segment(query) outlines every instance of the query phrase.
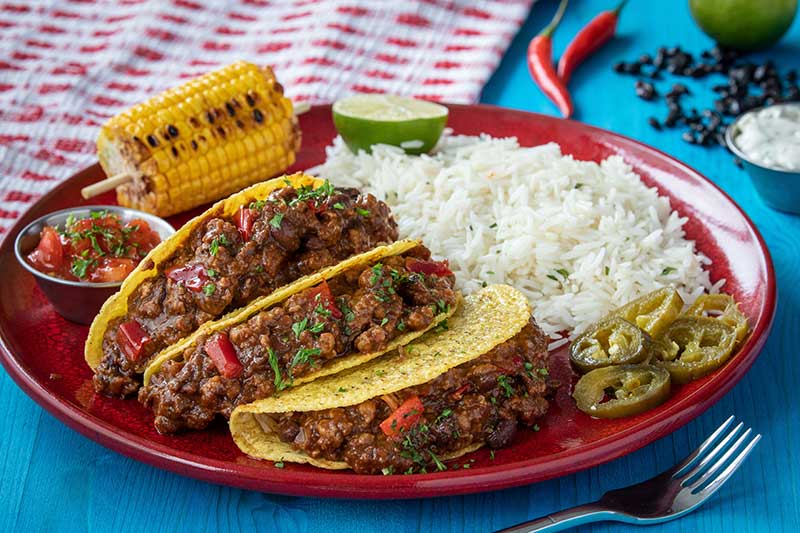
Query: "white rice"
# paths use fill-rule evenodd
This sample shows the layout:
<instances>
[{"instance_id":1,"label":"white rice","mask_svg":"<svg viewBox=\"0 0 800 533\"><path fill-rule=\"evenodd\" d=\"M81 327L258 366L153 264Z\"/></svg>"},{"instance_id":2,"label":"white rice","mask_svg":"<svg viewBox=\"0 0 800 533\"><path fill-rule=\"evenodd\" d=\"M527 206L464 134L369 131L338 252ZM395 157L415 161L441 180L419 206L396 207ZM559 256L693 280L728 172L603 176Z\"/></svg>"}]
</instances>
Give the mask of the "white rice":
<instances>
[{"instance_id":1,"label":"white rice","mask_svg":"<svg viewBox=\"0 0 800 533\"><path fill-rule=\"evenodd\" d=\"M462 290L468 293L487 283L509 283L523 292L530 301L536 321L552 339L560 339L564 331L573 336L614 308L663 285L674 285L688 303L705 291L715 292L725 280L712 284L705 267L711 260L695 250L694 242L686 239L682 226L687 221L671 209L669 200L646 186L623 159L615 155L598 164L563 156L557 143L528 148L520 147L516 139L445 135L433 155L409 156L397 147L375 146L372 154L352 154L338 137L327 151L327 161L310 172L330 179L335 185L356 187L371 192L391 206L402 237L421 238L437 258L448 258Z\"/></svg>"}]
</instances>

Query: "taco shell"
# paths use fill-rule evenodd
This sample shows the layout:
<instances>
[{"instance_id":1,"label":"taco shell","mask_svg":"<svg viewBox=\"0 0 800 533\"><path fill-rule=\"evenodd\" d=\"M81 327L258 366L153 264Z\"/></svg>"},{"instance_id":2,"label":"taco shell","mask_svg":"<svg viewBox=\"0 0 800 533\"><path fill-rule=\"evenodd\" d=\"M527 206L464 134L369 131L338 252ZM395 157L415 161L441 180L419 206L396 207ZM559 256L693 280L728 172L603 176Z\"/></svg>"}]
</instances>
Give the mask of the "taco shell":
<instances>
[{"instance_id":1,"label":"taco shell","mask_svg":"<svg viewBox=\"0 0 800 533\"><path fill-rule=\"evenodd\" d=\"M268 295L258 298L246 306L227 315L218 320L206 323L193 333L160 353L145 370L143 383L147 386L152 376L159 371L162 365L167 361L181 357L186 350L194 346L199 338L230 327L245 321L260 312L281 303L292 295L314 286L323 281L331 279L351 268L374 263L384 258L399 255L420 245L418 240L401 240L389 245L381 246L347 259L339 263L304 277ZM456 305L446 312L437 315L430 326L425 330L410 332L395 338L382 350L377 352L339 357L334 359L317 371L294 381L295 386L360 365L407 344L446 319L456 311Z\"/></svg>"},{"instance_id":2,"label":"taco shell","mask_svg":"<svg viewBox=\"0 0 800 533\"><path fill-rule=\"evenodd\" d=\"M330 376L319 379L301 387L289 389L278 396L239 406L233 411L229 424L234 441L244 453L259 459L305 463L328 469L348 469L347 463L313 458L296 450L279 438L259 416L279 413L315 411L355 405L373 398L431 381L450 369L477 358L518 334L530 320L531 309L524 295L508 285L493 285L465 298L458 310L448 321L448 329L441 333L431 333L399 349L399 354L392 353ZM450 460L478 449L482 444L478 443L443 457Z\"/></svg>"},{"instance_id":3,"label":"taco shell","mask_svg":"<svg viewBox=\"0 0 800 533\"><path fill-rule=\"evenodd\" d=\"M262 182L249 187L216 203L207 210L188 222L173 235L163 241L151 251L127 277L118 291L106 301L91 325L85 346L85 360L93 370L98 366L103 356L102 344L108 324L115 319L126 314L129 297L142 282L157 275L159 265L170 259L174 252L188 240L193 231L211 218L233 216L241 206L266 198L271 192L287 185L297 188L303 186L317 188L325 183L324 181L302 173L297 173Z\"/></svg>"}]
</instances>

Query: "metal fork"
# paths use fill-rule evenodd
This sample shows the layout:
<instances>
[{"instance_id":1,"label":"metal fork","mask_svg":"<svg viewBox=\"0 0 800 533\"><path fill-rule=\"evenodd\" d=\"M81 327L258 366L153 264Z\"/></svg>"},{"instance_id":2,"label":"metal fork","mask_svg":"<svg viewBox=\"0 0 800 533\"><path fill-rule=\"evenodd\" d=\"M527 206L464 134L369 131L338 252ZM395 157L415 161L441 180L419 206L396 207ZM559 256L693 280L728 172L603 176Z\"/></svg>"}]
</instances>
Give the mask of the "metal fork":
<instances>
[{"instance_id":1,"label":"metal fork","mask_svg":"<svg viewBox=\"0 0 800 533\"><path fill-rule=\"evenodd\" d=\"M731 416L689 456L684 461L649 480L635 485L607 492L596 502L571 508L505 529L495 533L526 533L559 531L568 528L599 521L614 521L640 525L650 525L675 519L689 513L709 499L731 476L742 464L761 438L760 434L751 437L751 427L744 430L742 421L729 430L735 418Z\"/></svg>"}]
</instances>

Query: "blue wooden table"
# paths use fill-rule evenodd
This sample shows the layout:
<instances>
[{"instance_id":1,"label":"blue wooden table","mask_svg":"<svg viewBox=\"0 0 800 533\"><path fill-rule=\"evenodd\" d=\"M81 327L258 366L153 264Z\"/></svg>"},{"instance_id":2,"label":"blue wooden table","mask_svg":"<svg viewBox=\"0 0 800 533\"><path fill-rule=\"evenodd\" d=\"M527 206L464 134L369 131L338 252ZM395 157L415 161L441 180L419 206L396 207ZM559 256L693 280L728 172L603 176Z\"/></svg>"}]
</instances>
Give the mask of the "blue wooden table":
<instances>
[{"instance_id":1,"label":"blue wooden table","mask_svg":"<svg viewBox=\"0 0 800 533\"><path fill-rule=\"evenodd\" d=\"M639 139L689 163L724 188L756 223L773 253L780 295L774 329L764 351L744 380L704 415L668 437L626 457L578 474L526 487L485 494L426 500L383 502L336 501L266 495L211 485L164 472L115 454L63 426L24 395L4 372L0 372L0 402L5 416L0 417L0 531L185 531L238 530L302 532L397 531L480 532L493 530L597 498L603 491L646 479L691 452L727 415L736 414L765 436L747 463L705 507L681 520L658 527L652 531L800 531L800 405L800 357L796 346L800 331L800 218L771 211L760 201L745 174L734 166L730 155L721 149L704 149L685 144L677 132L656 132L645 123L648 116L664 114L664 104L649 104L634 97L633 79L612 74L610 65L621 59L632 59L659 46L677 44L696 53L712 44L692 23L685 1L632 0L623 14L618 38L576 73L571 84L579 120ZM553 108L530 82L524 58L527 43L555 11L555 1L540 0L483 94L483 102L552 114ZM581 25L616 0L573 1L555 38L555 50L559 53ZM800 68L800 24L797 20L783 44L767 53L782 67ZM632 527L606 524L586 527L584 531L635 531ZM718 81L690 82L696 94ZM691 101L707 106L711 99L697 96Z\"/></svg>"}]
</instances>

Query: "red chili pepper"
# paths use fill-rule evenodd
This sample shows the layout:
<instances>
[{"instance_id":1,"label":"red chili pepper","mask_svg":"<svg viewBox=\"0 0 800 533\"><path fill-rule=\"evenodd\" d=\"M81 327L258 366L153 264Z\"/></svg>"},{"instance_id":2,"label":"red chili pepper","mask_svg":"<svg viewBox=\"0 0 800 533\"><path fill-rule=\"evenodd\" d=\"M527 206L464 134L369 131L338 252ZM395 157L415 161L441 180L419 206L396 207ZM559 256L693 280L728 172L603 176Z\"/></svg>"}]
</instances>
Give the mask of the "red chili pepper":
<instances>
[{"instance_id":1,"label":"red chili pepper","mask_svg":"<svg viewBox=\"0 0 800 533\"><path fill-rule=\"evenodd\" d=\"M567 6L568 0L562 0L557 12L551 22L535 37L530 42L527 56L529 69L532 77L545 94L558 108L564 117L568 118L572 115L573 107L570 95L565 84L558 78L552 59L552 35L559 23Z\"/></svg>"},{"instance_id":2,"label":"red chili pepper","mask_svg":"<svg viewBox=\"0 0 800 533\"><path fill-rule=\"evenodd\" d=\"M130 320L119 325L116 335L117 343L124 355L130 360L135 362L139 360L145 352L145 347L151 340L147 333L136 320Z\"/></svg>"},{"instance_id":3,"label":"red chili pepper","mask_svg":"<svg viewBox=\"0 0 800 533\"><path fill-rule=\"evenodd\" d=\"M235 349L228 337L227 333L221 332L208 339L204 345L204 349L211 359L220 374L226 378L235 378L240 376L243 371L243 366L239 360Z\"/></svg>"},{"instance_id":4,"label":"red chili pepper","mask_svg":"<svg viewBox=\"0 0 800 533\"><path fill-rule=\"evenodd\" d=\"M195 263L181 267L175 267L166 271L166 276L177 283L181 283L187 288L195 292L202 290L209 280L205 267L203 265Z\"/></svg>"},{"instance_id":5,"label":"red chili pepper","mask_svg":"<svg viewBox=\"0 0 800 533\"><path fill-rule=\"evenodd\" d=\"M446 261L441 262L437 261L432 261L420 260L413 258L409 258L407 261L407 267L410 272L421 273L426 275L449 276L453 275L452 271L450 270Z\"/></svg>"},{"instance_id":6,"label":"red chili pepper","mask_svg":"<svg viewBox=\"0 0 800 533\"><path fill-rule=\"evenodd\" d=\"M330 312L332 317L336 319L341 319L343 315L339 308L336 305L331 290L326 281L322 281L318 286L309 289L309 297L313 299L318 299L322 308Z\"/></svg>"},{"instance_id":7,"label":"red chili pepper","mask_svg":"<svg viewBox=\"0 0 800 533\"><path fill-rule=\"evenodd\" d=\"M628 0L623 0L615 9L601 12L593 19L574 37L561 57L558 66L558 75L565 85L576 68L585 59L613 37L615 33L620 12Z\"/></svg>"},{"instance_id":8,"label":"red chili pepper","mask_svg":"<svg viewBox=\"0 0 800 533\"><path fill-rule=\"evenodd\" d=\"M245 206L241 206L235 216L234 221L244 241L248 241L252 235L254 223L258 215L258 211Z\"/></svg>"},{"instance_id":9,"label":"red chili pepper","mask_svg":"<svg viewBox=\"0 0 800 533\"><path fill-rule=\"evenodd\" d=\"M412 396L391 413L389 417L382 422L379 427L385 435L392 437L396 437L400 436L402 432L410 429L419 421L424 411L424 406L418 396Z\"/></svg>"}]
</instances>

